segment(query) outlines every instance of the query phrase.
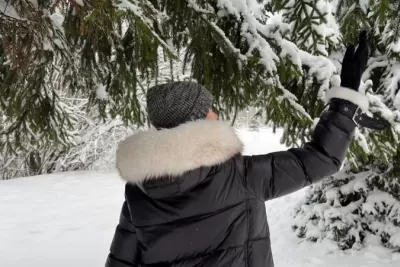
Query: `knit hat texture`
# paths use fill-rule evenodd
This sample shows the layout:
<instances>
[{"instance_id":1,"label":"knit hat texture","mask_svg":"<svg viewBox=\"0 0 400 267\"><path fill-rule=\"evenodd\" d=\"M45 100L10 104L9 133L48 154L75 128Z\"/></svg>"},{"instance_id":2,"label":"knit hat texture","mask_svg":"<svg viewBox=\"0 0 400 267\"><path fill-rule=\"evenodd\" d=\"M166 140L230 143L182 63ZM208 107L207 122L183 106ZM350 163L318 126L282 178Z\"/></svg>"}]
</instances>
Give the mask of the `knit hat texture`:
<instances>
[{"instance_id":1,"label":"knit hat texture","mask_svg":"<svg viewBox=\"0 0 400 267\"><path fill-rule=\"evenodd\" d=\"M208 112L212 105L213 99L212 95L206 88L199 84L192 82L173 82L159 85L150 88L147 93L147 111L151 124L158 129L166 129L173 128L183 123L206 118Z\"/></svg>"}]
</instances>

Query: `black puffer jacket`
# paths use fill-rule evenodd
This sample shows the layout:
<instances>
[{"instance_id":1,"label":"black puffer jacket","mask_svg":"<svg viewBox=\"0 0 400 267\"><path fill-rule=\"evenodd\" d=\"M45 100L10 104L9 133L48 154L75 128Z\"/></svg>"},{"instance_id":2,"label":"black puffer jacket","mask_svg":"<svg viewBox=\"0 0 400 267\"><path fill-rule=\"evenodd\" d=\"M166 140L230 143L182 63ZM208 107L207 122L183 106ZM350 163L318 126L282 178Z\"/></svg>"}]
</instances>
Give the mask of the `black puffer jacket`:
<instances>
[{"instance_id":1,"label":"black puffer jacket","mask_svg":"<svg viewBox=\"0 0 400 267\"><path fill-rule=\"evenodd\" d=\"M237 137L233 128L220 121L200 121L188 123L171 130L141 132L130 137L121 143L117 157L117 166L121 175L126 181L126 197L107 261L106 267L156 266L191 267L212 267L216 266L237 267L273 267L273 261L270 240L270 236L264 202L296 191L338 171L351 141L355 125L351 118L333 108L322 115L317 125L311 141L302 148L256 156L241 156L242 144Z\"/></svg>"}]
</instances>

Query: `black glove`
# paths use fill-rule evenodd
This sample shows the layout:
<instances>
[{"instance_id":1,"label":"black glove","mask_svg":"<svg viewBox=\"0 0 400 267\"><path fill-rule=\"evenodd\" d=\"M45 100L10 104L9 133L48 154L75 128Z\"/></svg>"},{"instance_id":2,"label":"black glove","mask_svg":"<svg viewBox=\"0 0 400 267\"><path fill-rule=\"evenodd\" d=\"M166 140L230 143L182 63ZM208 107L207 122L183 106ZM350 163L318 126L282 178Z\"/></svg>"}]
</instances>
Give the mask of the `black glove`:
<instances>
[{"instance_id":1,"label":"black glove","mask_svg":"<svg viewBox=\"0 0 400 267\"><path fill-rule=\"evenodd\" d=\"M356 53L354 45L349 45L344 56L342 65L341 76L341 86L358 91L360 85L361 77L366 68L368 57L369 52L367 38L367 31L362 31L359 37L359 43Z\"/></svg>"},{"instance_id":2,"label":"black glove","mask_svg":"<svg viewBox=\"0 0 400 267\"><path fill-rule=\"evenodd\" d=\"M359 44L356 52L353 44L349 45L345 53L342 64L341 77L341 87L345 87L353 90L358 91L360 84L362 75L366 68L369 53L367 35L367 31L361 31L359 38ZM330 106L331 109L341 112L352 118L355 123L364 127L377 130L383 130L391 125L386 120L373 118L368 116L354 104L350 102L339 99L332 99Z\"/></svg>"}]
</instances>

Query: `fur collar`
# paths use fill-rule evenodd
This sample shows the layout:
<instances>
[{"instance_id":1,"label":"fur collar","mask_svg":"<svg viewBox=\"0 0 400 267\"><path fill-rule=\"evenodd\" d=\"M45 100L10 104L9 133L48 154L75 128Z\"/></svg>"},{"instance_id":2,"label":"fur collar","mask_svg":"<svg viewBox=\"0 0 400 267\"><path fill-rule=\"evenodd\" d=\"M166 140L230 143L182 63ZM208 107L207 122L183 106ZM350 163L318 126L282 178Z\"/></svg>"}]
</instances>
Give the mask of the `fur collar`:
<instances>
[{"instance_id":1,"label":"fur collar","mask_svg":"<svg viewBox=\"0 0 400 267\"><path fill-rule=\"evenodd\" d=\"M147 179L156 179L160 177L171 176L180 176L189 171L205 166L211 166L223 163L242 151L243 145L236 134L235 130L224 122L218 121L200 120L181 125L175 128L157 131L153 129L137 133L127 138L119 144L117 151L116 162L116 166L122 178L128 182L137 183Z\"/></svg>"}]
</instances>

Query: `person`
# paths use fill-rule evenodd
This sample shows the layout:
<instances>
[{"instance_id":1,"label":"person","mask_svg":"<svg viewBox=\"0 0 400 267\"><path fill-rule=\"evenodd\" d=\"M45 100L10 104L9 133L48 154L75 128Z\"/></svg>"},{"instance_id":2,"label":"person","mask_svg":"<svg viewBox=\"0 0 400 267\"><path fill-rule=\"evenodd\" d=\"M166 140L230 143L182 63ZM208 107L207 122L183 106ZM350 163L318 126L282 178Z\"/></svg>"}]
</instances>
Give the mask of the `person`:
<instances>
[{"instance_id":1,"label":"person","mask_svg":"<svg viewBox=\"0 0 400 267\"><path fill-rule=\"evenodd\" d=\"M242 155L242 143L231 126L217 119L217 115L212 110L213 96L200 84L189 82L174 82L151 87L147 94L147 107L149 119L155 129L139 132L127 138L118 145L116 165L120 175L126 182L125 197L120 217L106 262L106 267L161 266L187 267L191 266L270 267L274 266L265 206L266 201L292 193L335 173L340 169L358 124L368 109L369 102L366 96L358 91L362 73L366 66L368 54L366 35L360 37L360 42L357 51L351 45L345 53L341 75L341 87L330 89L325 96L329 107L322 115L312 134L312 139L302 147L263 155L249 156Z\"/></svg>"}]
</instances>

